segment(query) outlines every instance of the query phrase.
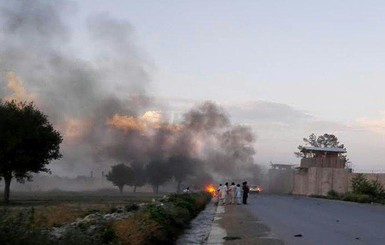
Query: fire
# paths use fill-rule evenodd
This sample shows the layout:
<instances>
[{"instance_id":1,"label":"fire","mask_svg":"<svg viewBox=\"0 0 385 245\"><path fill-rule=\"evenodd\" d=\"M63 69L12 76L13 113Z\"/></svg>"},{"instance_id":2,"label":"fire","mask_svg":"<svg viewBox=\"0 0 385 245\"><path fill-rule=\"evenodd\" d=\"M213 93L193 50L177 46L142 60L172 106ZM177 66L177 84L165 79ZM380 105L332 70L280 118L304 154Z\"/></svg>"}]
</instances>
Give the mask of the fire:
<instances>
[{"instance_id":1,"label":"fire","mask_svg":"<svg viewBox=\"0 0 385 245\"><path fill-rule=\"evenodd\" d=\"M8 101L14 100L21 101L32 101L36 99L36 94L30 93L27 92L24 86L24 84L22 80L17 76L15 72L7 72L5 76L7 81L8 81L7 86L7 88L13 93L10 95L5 97L5 100Z\"/></svg>"},{"instance_id":2,"label":"fire","mask_svg":"<svg viewBox=\"0 0 385 245\"><path fill-rule=\"evenodd\" d=\"M205 186L205 191L209 192L212 196L216 196L217 192L216 194L216 189L214 185L212 184L208 184L210 185Z\"/></svg>"}]
</instances>

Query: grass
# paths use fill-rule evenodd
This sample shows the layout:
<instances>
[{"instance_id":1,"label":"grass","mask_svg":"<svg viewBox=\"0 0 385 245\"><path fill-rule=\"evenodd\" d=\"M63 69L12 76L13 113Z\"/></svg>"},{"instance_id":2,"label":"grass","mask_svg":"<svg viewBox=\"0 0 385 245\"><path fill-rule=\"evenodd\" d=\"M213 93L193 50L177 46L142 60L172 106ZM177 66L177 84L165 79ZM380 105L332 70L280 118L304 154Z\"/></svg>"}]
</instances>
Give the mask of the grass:
<instances>
[{"instance_id":1,"label":"grass","mask_svg":"<svg viewBox=\"0 0 385 245\"><path fill-rule=\"evenodd\" d=\"M72 193L62 192L32 194L28 193L14 194L13 204L0 208L0 244L30 244L31 240L40 241L39 245L44 244L60 245L67 244L97 245L102 244L118 244L122 245L131 244L172 244L194 216L200 212L211 199L211 195L205 192L178 195L174 194L161 198L163 194L157 195L146 193L119 195L113 193L95 192ZM108 213L119 208L133 212L124 219L111 221L106 223L99 223L97 230L88 230L92 225L85 223L65 231L64 236L59 240L50 240L48 232L53 227L60 226L71 223L92 213ZM137 203L146 203L141 208ZM10 230L14 230L13 235L8 235ZM155 197L158 201L152 202Z\"/></svg>"},{"instance_id":2,"label":"grass","mask_svg":"<svg viewBox=\"0 0 385 245\"><path fill-rule=\"evenodd\" d=\"M121 194L114 189L105 189L107 190L93 191L84 191L80 192L70 191L59 191L37 192L11 192L11 196L10 201L11 206L22 205L20 206L43 205L50 205L58 203L83 203L87 204L92 203L105 203L128 202L149 202L154 198L158 198L164 195L163 194L143 193L133 193L129 192ZM1 201L0 205L5 205ZM2 195L1 191L0 195Z\"/></svg>"},{"instance_id":3,"label":"grass","mask_svg":"<svg viewBox=\"0 0 385 245\"><path fill-rule=\"evenodd\" d=\"M34 208L33 227L48 227L57 226L76 221L76 219L85 217L86 215L97 212L102 213L106 213L110 212L118 207L128 207L138 203L149 203L155 198L159 198L164 195L160 194L156 195L152 193L125 193L122 195L115 191L103 190L105 191L83 192L65 192L61 191L39 192L33 192L29 193L21 192L17 192L13 193L11 202L7 205L1 204L10 214L17 213L26 208Z\"/></svg>"}]
</instances>

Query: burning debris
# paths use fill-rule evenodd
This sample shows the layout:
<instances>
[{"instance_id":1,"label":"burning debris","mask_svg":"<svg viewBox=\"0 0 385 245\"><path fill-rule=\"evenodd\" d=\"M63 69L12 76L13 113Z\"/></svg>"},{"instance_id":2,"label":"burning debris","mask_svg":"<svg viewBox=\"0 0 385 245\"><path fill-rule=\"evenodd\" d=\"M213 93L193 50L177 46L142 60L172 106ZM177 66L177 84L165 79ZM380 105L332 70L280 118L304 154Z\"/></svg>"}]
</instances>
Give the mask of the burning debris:
<instances>
[{"instance_id":1,"label":"burning debris","mask_svg":"<svg viewBox=\"0 0 385 245\"><path fill-rule=\"evenodd\" d=\"M19 0L15 1L0 1L0 24L4 27L0 33L0 71L3 76L0 80L0 88L0 98L34 101L40 109L44 111L64 136L62 148L63 158L52 166L53 171L61 171L63 175L74 173L88 173L90 169L106 170L118 162L146 166L151 163L169 163L162 171L171 172L179 186L185 180L202 185L218 178L248 178L260 171L253 162L255 137L250 128L231 124L230 118L221 107L212 102L205 102L190 109L179 123L168 123L167 112L152 98L146 95L150 66L141 56L132 40L133 32L131 25L125 21L115 20L107 15L96 15L88 19L87 28L90 40L87 44L92 54L80 55L71 45L71 30L65 19L74 7L65 1L55 2L35 0ZM187 162L188 166L177 168Z\"/></svg>"}]
</instances>

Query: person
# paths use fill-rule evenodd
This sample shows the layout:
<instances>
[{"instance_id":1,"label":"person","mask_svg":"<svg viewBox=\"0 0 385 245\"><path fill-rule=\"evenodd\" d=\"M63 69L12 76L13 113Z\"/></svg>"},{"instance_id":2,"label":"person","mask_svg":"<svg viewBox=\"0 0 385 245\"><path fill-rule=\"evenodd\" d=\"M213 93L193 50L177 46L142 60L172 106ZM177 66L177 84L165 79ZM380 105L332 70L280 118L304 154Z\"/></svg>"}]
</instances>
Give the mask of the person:
<instances>
[{"instance_id":1,"label":"person","mask_svg":"<svg viewBox=\"0 0 385 245\"><path fill-rule=\"evenodd\" d=\"M229 188L229 194L230 200L230 204L235 204L235 191L236 187L234 182L232 182Z\"/></svg>"},{"instance_id":2,"label":"person","mask_svg":"<svg viewBox=\"0 0 385 245\"><path fill-rule=\"evenodd\" d=\"M247 186L247 181L246 181L242 183L243 187L242 185L243 195L243 204L247 205L245 204L247 204L247 200L249 191L250 190L248 184Z\"/></svg>"},{"instance_id":3,"label":"person","mask_svg":"<svg viewBox=\"0 0 385 245\"><path fill-rule=\"evenodd\" d=\"M224 194L223 196L224 188L221 183L218 188L218 197L219 201L218 202L219 204L223 204L224 202L224 198L223 200Z\"/></svg>"},{"instance_id":4,"label":"person","mask_svg":"<svg viewBox=\"0 0 385 245\"><path fill-rule=\"evenodd\" d=\"M235 190L235 196L237 204L238 205L242 204L241 203L242 191L240 185L241 184L237 184Z\"/></svg>"},{"instance_id":5,"label":"person","mask_svg":"<svg viewBox=\"0 0 385 245\"><path fill-rule=\"evenodd\" d=\"M224 192L223 199L224 203L223 203L224 205L229 204L229 186L228 182L226 182L223 188L224 188L223 194Z\"/></svg>"},{"instance_id":6,"label":"person","mask_svg":"<svg viewBox=\"0 0 385 245\"><path fill-rule=\"evenodd\" d=\"M189 187L188 187L184 189L183 192L184 193L190 193L190 191Z\"/></svg>"}]
</instances>

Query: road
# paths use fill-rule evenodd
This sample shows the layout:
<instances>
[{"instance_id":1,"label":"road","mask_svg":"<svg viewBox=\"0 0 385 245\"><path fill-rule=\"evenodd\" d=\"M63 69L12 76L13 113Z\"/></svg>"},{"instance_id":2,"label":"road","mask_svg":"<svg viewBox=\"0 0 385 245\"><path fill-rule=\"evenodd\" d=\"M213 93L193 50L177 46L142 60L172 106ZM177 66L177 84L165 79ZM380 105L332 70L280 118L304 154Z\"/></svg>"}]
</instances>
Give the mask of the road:
<instances>
[{"instance_id":1,"label":"road","mask_svg":"<svg viewBox=\"0 0 385 245\"><path fill-rule=\"evenodd\" d=\"M285 241L285 244L294 245L300 245L304 244L309 245L328 245L339 244L337 245L366 244L381 245L385 244L385 206L379 205L363 204L322 199L281 195L254 194L249 196L249 202L247 209L260 219L264 223L271 228L272 232L279 238Z\"/></svg>"}]
</instances>

